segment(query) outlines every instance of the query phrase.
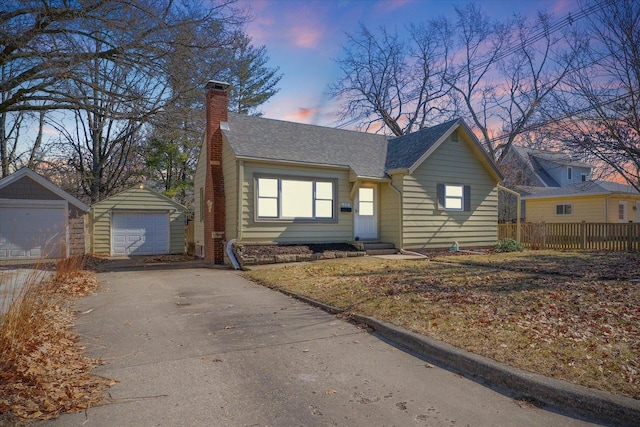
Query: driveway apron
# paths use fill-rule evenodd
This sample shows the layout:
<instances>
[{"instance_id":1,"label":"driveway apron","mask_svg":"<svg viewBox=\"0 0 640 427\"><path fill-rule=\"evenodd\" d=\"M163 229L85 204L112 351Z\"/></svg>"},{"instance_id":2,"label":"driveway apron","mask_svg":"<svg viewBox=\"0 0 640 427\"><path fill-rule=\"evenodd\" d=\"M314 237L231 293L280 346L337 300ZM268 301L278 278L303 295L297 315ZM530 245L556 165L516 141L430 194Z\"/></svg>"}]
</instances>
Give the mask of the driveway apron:
<instances>
[{"instance_id":1,"label":"driveway apron","mask_svg":"<svg viewBox=\"0 0 640 427\"><path fill-rule=\"evenodd\" d=\"M108 391L105 404L77 414L66 414L42 425L50 426L438 426L568 426L588 423L544 410L503 395L463 377L431 365L384 342L354 325L280 293L247 281L232 271L201 268L109 272L97 275L101 286L99 293L79 301L77 328L88 356L103 359L105 363L92 372L119 381Z\"/></svg>"}]
</instances>

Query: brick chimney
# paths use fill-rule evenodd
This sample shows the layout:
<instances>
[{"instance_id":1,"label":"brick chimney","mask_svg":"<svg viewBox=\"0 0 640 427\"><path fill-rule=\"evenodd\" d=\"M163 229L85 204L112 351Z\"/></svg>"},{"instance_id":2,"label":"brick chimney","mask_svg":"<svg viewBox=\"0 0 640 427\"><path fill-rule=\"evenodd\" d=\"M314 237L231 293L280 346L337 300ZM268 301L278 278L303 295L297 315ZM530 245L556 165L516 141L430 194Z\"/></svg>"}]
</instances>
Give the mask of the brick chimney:
<instances>
[{"instance_id":1,"label":"brick chimney","mask_svg":"<svg viewBox=\"0 0 640 427\"><path fill-rule=\"evenodd\" d=\"M224 181L222 165L222 139L221 122L228 122L228 91L229 84L210 80L206 86L207 91L206 98L206 134L207 170L205 188L205 214L204 221L205 259L216 264L224 264L224 252L226 240L225 233L225 225L226 221Z\"/></svg>"}]
</instances>

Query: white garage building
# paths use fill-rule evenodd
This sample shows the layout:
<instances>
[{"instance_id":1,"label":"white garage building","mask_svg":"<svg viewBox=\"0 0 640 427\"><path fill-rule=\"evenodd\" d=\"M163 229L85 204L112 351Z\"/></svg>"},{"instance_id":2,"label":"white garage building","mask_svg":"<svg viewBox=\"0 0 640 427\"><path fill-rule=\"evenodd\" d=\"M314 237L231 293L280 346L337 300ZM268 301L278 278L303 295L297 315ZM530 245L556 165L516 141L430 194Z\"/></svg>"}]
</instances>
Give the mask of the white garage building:
<instances>
[{"instance_id":1,"label":"white garage building","mask_svg":"<svg viewBox=\"0 0 640 427\"><path fill-rule=\"evenodd\" d=\"M157 255L162 254L184 254L185 240L185 207L142 185L124 191L92 205L91 210L91 233L92 239L91 249L93 253L114 256Z\"/></svg>"},{"instance_id":2,"label":"white garage building","mask_svg":"<svg viewBox=\"0 0 640 427\"><path fill-rule=\"evenodd\" d=\"M23 168L0 180L0 261L27 260L35 260L47 258L59 258L84 254L86 246L85 219L89 207L85 204L35 172L27 168Z\"/></svg>"}]
</instances>

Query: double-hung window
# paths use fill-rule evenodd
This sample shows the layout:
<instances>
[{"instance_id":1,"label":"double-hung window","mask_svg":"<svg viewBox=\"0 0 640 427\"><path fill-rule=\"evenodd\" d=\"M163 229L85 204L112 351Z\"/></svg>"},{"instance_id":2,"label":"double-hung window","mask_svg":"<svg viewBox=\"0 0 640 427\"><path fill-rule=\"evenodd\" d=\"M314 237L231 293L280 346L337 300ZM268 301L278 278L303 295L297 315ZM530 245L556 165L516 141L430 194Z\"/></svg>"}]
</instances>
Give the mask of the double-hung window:
<instances>
[{"instance_id":1,"label":"double-hung window","mask_svg":"<svg viewBox=\"0 0 640 427\"><path fill-rule=\"evenodd\" d=\"M335 180L291 177L257 177L255 181L257 189L256 194L256 219L275 220L296 220L325 221L335 219Z\"/></svg>"},{"instance_id":2,"label":"double-hung window","mask_svg":"<svg viewBox=\"0 0 640 427\"><path fill-rule=\"evenodd\" d=\"M556 207L556 215L561 216L572 215L572 204L557 204Z\"/></svg>"},{"instance_id":3,"label":"double-hung window","mask_svg":"<svg viewBox=\"0 0 640 427\"><path fill-rule=\"evenodd\" d=\"M470 186L464 185L439 183L437 186L438 210L458 211L470 211Z\"/></svg>"}]
</instances>

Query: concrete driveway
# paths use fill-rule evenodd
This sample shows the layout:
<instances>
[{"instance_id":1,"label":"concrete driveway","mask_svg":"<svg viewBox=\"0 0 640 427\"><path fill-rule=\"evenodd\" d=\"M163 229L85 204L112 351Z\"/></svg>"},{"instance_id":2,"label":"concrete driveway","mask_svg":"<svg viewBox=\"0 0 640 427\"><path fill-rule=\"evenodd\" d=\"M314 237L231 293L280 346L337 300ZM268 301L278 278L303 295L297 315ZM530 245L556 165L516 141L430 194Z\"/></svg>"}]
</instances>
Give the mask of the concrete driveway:
<instances>
[{"instance_id":1,"label":"concrete driveway","mask_svg":"<svg viewBox=\"0 0 640 427\"><path fill-rule=\"evenodd\" d=\"M48 426L417 426L565 426L589 424L516 401L448 371L432 366L417 358L401 351L359 328L311 306L245 280L232 271L199 268L100 273L101 293L82 300L77 307L80 312L77 329L89 356L102 358L106 363L93 372L114 379L120 382L109 390L107 403L82 413L63 415L57 420L41 424Z\"/></svg>"}]
</instances>

